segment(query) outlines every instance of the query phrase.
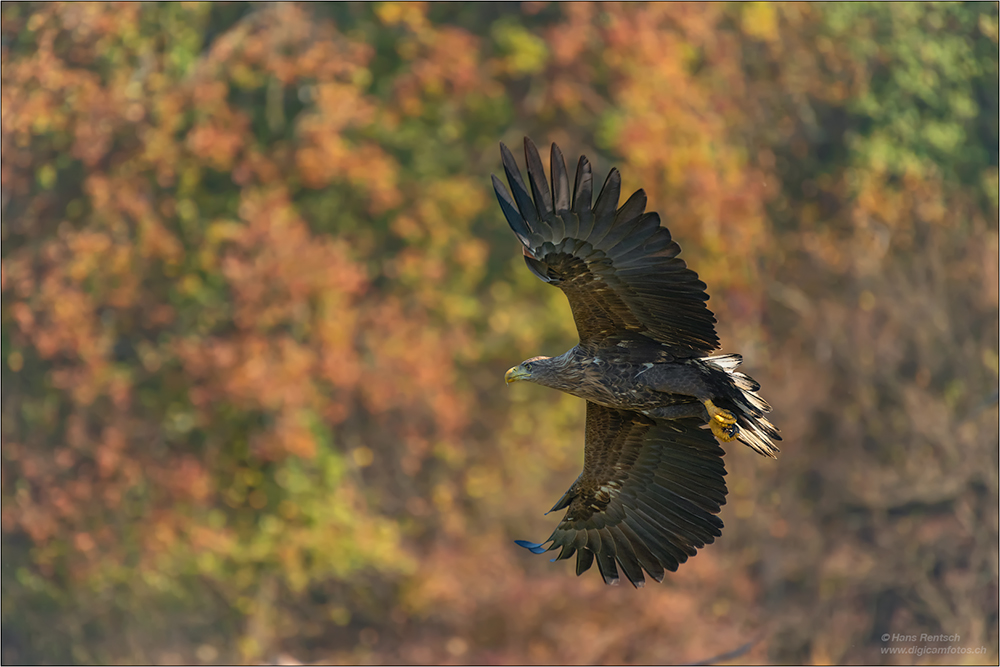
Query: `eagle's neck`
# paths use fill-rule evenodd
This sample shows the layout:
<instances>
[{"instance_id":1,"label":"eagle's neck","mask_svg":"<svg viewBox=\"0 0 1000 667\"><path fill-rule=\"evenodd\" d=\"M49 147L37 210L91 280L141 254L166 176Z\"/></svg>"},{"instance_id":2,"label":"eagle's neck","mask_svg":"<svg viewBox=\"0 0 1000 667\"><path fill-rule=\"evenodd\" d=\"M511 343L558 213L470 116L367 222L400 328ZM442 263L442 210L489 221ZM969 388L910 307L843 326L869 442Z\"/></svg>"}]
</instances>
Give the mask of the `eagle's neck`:
<instances>
[{"instance_id":1,"label":"eagle's neck","mask_svg":"<svg viewBox=\"0 0 1000 667\"><path fill-rule=\"evenodd\" d=\"M574 390L578 388L583 380L591 360L583 356L578 347L570 350L556 357L539 359L535 361L535 369L532 380L537 384L574 394L578 394Z\"/></svg>"}]
</instances>

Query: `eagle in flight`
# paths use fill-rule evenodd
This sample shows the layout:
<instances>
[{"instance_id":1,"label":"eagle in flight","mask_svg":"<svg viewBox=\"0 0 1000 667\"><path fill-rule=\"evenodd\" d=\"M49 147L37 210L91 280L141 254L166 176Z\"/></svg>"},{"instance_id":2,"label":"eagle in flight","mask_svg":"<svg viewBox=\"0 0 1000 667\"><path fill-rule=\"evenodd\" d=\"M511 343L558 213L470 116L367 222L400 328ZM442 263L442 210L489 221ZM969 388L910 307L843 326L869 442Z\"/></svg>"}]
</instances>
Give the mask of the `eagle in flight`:
<instances>
[{"instance_id":1,"label":"eagle in flight","mask_svg":"<svg viewBox=\"0 0 1000 667\"><path fill-rule=\"evenodd\" d=\"M556 561L575 555L578 576L595 562L606 584L618 584L619 568L636 588L645 584L644 571L658 582L721 533L723 523L717 516L726 499L724 453L716 441L739 440L764 456L775 458L779 433L766 417L771 407L758 395L759 383L736 370L743 358L739 355L708 356L719 346L705 285L679 256L680 248L655 212L645 212L646 194L638 189L619 209L620 173L612 168L593 206L593 177L588 159L579 157L572 192L563 155L554 143L550 155L550 187L536 146L526 137L527 188L510 149L499 144L510 192L496 176L491 177L502 212L522 246L525 263L538 278L561 289L568 298L580 338L579 344L558 357L533 357L506 371L505 382L527 381L563 391L587 400L583 472L551 510L568 510L554 531L544 543L516 542L536 554L560 548Z\"/></svg>"}]
</instances>

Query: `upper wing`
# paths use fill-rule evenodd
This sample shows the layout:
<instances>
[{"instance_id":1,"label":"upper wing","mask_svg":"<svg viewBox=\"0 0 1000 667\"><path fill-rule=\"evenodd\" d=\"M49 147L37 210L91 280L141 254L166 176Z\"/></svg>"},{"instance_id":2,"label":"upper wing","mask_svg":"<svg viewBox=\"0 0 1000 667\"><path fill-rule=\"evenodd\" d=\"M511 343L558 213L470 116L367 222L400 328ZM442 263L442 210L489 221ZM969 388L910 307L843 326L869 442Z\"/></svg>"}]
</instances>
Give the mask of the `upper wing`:
<instances>
[{"instance_id":1,"label":"upper wing","mask_svg":"<svg viewBox=\"0 0 1000 667\"><path fill-rule=\"evenodd\" d=\"M550 156L551 192L537 149L529 139L525 137L525 152L532 200L511 152L501 143L502 160L513 198L495 175L492 180L503 213L523 245L526 264L540 278L559 287L567 294L582 343L599 343L634 332L666 345L682 358L705 354L718 347L714 316L706 305L705 283L677 257L681 250L655 212L644 213L647 196L639 189L617 210L620 191L620 174L613 168L591 210L593 180L589 162L581 155L571 199L566 165L560 149L553 143Z\"/></svg>"},{"instance_id":2,"label":"upper wing","mask_svg":"<svg viewBox=\"0 0 1000 667\"><path fill-rule=\"evenodd\" d=\"M618 565L635 587L644 585L643 569L657 581L662 581L665 569L672 571L721 533L722 521L716 516L725 502L726 493L723 451L709 431L700 428L699 419L653 420L635 412L606 408L588 401L584 471L552 509L568 508L566 515L549 538L542 543L516 542L538 554L561 547L557 560L577 554L576 569L578 575L589 568L595 559L606 584L618 584Z\"/></svg>"}]
</instances>

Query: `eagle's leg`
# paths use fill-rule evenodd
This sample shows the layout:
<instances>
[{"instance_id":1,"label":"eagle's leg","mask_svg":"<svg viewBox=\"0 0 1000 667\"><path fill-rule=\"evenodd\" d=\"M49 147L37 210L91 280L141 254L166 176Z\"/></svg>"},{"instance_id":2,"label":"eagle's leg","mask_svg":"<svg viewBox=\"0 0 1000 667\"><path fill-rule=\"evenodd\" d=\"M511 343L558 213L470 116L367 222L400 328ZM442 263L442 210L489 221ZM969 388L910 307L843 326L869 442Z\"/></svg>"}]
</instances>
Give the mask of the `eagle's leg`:
<instances>
[{"instance_id":1,"label":"eagle's leg","mask_svg":"<svg viewBox=\"0 0 1000 667\"><path fill-rule=\"evenodd\" d=\"M710 426L714 436L724 442L729 442L733 440L737 437L738 429L735 416L728 410L717 407L710 399L705 399L703 402L708 413Z\"/></svg>"}]
</instances>

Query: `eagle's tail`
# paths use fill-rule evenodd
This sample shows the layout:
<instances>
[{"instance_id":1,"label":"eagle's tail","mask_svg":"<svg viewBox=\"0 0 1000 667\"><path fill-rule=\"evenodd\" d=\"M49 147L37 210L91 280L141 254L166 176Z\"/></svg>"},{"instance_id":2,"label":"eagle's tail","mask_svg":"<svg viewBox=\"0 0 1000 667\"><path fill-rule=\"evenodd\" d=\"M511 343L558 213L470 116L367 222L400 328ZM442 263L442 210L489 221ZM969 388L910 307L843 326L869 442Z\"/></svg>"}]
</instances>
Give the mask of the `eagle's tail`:
<instances>
[{"instance_id":1,"label":"eagle's tail","mask_svg":"<svg viewBox=\"0 0 1000 667\"><path fill-rule=\"evenodd\" d=\"M766 414L771 411L771 406L757 393L761 387L753 378L735 370L742 363L742 356L738 354L728 354L701 359L705 362L725 372L729 383L725 395L715 401L718 405L731 411L735 417L738 428L737 438L760 454L774 459L779 450L773 441L781 441L778 429L767 419Z\"/></svg>"}]
</instances>

